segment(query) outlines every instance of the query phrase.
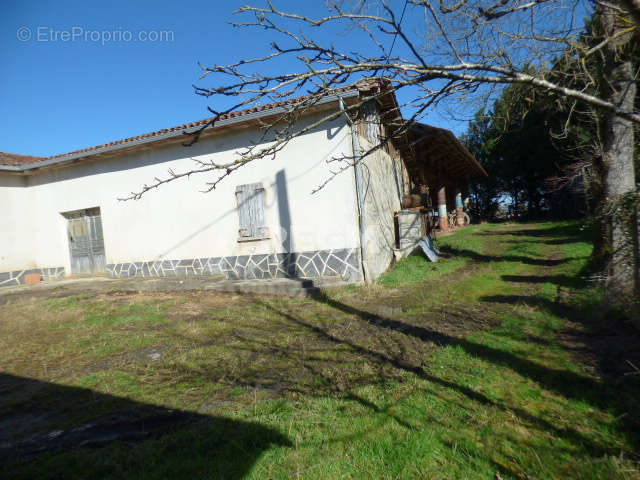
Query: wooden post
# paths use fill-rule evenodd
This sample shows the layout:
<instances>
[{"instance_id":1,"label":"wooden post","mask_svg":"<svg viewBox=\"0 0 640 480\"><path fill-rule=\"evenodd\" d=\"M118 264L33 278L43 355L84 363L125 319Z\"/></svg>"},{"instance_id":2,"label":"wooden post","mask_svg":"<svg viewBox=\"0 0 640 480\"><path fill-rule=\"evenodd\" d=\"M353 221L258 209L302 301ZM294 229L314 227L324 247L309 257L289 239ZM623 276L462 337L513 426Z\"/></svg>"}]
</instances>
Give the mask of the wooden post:
<instances>
[{"instance_id":1,"label":"wooden post","mask_svg":"<svg viewBox=\"0 0 640 480\"><path fill-rule=\"evenodd\" d=\"M446 191L444 179L442 175L439 175L438 189L437 194L437 198L439 218L439 226L441 231L446 231L449 229L447 213L447 206Z\"/></svg>"}]
</instances>

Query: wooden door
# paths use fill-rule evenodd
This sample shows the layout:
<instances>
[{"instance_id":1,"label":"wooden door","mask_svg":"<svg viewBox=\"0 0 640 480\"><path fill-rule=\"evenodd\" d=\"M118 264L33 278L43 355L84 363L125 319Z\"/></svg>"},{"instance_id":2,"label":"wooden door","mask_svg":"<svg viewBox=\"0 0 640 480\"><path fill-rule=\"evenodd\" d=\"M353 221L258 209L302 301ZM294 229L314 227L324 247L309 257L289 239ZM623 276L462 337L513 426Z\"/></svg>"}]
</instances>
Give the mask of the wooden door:
<instances>
[{"instance_id":1,"label":"wooden door","mask_svg":"<svg viewBox=\"0 0 640 480\"><path fill-rule=\"evenodd\" d=\"M71 259L71 274L92 274L105 272L106 260L100 210L99 208L87 209L64 214L68 221L68 234Z\"/></svg>"}]
</instances>

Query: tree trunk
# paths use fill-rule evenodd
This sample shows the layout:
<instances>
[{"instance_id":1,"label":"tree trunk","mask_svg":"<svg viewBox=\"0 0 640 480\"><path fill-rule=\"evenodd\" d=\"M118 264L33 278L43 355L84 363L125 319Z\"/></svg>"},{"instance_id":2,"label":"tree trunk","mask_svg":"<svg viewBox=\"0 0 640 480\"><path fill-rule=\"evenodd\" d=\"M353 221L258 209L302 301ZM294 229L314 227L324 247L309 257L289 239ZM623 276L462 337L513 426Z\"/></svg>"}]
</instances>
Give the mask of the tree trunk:
<instances>
[{"instance_id":1,"label":"tree trunk","mask_svg":"<svg viewBox=\"0 0 640 480\"><path fill-rule=\"evenodd\" d=\"M614 302L625 301L633 296L636 290L637 272L637 253L636 249L637 225L634 212L625 211L624 207L619 203L622 197L635 190L634 153L634 130L631 122L611 114L604 114L600 124L600 136L602 143L602 157L599 172L603 181L602 187L603 215L606 224L601 226L604 243L601 247L606 270L608 297ZM636 93L631 56L627 53L630 49L630 38L623 37L611 42L603 49L605 60L602 73L601 89L604 97L626 111L633 111ZM619 32L619 16L606 6L601 14L602 33L608 38Z\"/></svg>"}]
</instances>

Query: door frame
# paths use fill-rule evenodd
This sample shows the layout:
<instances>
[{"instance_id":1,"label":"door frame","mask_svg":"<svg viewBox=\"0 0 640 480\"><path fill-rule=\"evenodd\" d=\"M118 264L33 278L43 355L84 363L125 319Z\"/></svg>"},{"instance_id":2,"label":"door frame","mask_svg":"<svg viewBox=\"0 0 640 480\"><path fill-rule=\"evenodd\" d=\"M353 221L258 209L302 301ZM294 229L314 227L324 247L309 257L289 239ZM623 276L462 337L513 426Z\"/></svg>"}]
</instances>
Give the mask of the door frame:
<instances>
[{"instance_id":1,"label":"door frame","mask_svg":"<svg viewBox=\"0 0 640 480\"><path fill-rule=\"evenodd\" d=\"M104 230L102 226L102 216L100 207L91 207L72 211L60 212L65 222L65 229L66 239L69 255L69 271L71 276L95 275L99 275L106 272L106 250L104 236ZM88 236L87 237L89 245L88 250L88 260L90 264L90 271L81 271L83 272L74 271L74 256L71 241L72 236L70 231L72 219L83 218L86 223ZM103 266L100 270L96 269L96 265L94 253L94 240L92 234L92 230L90 218L97 217L100 219L100 228L102 235L102 255L104 258Z\"/></svg>"}]
</instances>

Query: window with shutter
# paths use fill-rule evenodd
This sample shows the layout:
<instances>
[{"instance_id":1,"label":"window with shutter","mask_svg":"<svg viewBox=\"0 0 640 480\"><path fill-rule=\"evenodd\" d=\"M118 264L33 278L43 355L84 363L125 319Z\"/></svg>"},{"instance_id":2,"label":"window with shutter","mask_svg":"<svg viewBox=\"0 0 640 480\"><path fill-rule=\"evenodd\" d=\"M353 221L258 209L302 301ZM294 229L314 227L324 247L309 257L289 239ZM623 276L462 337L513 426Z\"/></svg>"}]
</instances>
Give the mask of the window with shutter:
<instances>
[{"instance_id":1,"label":"window with shutter","mask_svg":"<svg viewBox=\"0 0 640 480\"><path fill-rule=\"evenodd\" d=\"M264 210L265 192L262 182L237 186L236 190L236 194L239 222L238 241L245 241L263 239L269 238L269 231L266 225Z\"/></svg>"}]
</instances>

